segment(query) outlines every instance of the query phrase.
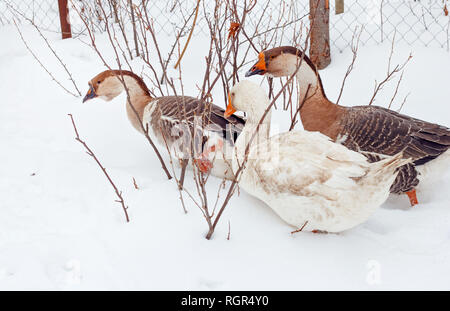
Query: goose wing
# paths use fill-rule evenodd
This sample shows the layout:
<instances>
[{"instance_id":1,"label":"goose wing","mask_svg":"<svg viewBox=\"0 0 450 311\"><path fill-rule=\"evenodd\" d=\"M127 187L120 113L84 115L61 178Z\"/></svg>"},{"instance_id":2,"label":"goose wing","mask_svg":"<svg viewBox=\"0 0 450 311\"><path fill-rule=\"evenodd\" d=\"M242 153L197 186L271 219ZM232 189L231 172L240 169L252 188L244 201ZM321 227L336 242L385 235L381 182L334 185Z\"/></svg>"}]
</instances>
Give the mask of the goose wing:
<instances>
[{"instance_id":1,"label":"goose wing","mask_svg":"<svg viewBox=\"0 0 450 311\"><path fill-rule=\"evenodd\" d=\"M351 149L371 152L388 155L393 155L403 150L404 158L412 158L415 165L419 165L424 164L442 154L450 148L450 129L440 125L427 122L407 116L385 108L376 106L359 106L348 108L348 112L341 121L347 139L342 143Z\"/></svg>"},{"instance_id":2,"label":"goose wing","mask_svg":"<svg viewBox=\"0 0 450 311\"><path fill-rule=\"evenodd\" d=\"M186 123L189 127L198 126L203 130L205 128L209 131L218 133L225 139L231 142L235 142L245 123L245 120L237 116L232 116L227 119L223 117L225 111L216 105L207 103L196 98L185 96L167 96L165 97L157 98L158 102L158 108L160 112L160 119L166 122L173 123Z\"/></svg>"},{"instance_id":3,"label":"goose wing","mask_svg":"<svg viewBox=\"0 0 450 311\"><path fill-rule=\"evenodd\" d=\"M369 166L367 159L363 155L349 150L344 146L331 142L329 138L317 132L298 131L300 132L288 132L271 138L266 142L252 148L247 166L248 171L268 195L287 194L306 197L319 196L332 200L336 199L339 190L347 190L353 188L358 179L365 176Z\"/></svg>"}]
</instances>

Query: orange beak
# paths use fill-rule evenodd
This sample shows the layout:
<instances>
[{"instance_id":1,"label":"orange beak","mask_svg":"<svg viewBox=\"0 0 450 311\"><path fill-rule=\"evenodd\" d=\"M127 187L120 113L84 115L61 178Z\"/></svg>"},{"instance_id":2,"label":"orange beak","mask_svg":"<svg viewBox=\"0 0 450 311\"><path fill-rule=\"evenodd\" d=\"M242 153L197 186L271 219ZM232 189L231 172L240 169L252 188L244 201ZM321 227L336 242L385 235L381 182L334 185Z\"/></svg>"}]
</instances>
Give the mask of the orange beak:
<instances>
[{"instance_id":1,"label":"orange beak","mask_svg":"<svg viewBox=\"0 0 450 311\"><path fill-rule=\"evenodd\" d=\"M265 56L263 52L260 52L258 56L258 62L244 75L247 77L258 74L260 75L264 75L267 71L266 63L265 60Z\"/></svg>"},{"instance_id":2,"label":"orange beak","mask_svg":"<svg viewBox=\"0 0 450 311\"><path fill-rule=\"evenodd\" d=\"M234 114L236 111L236 110L233 106L231 102L231 97L229 93L228 96L228 103L227 108L224 114L224 117L227 118Z\"/></svg>"}]
</instances>

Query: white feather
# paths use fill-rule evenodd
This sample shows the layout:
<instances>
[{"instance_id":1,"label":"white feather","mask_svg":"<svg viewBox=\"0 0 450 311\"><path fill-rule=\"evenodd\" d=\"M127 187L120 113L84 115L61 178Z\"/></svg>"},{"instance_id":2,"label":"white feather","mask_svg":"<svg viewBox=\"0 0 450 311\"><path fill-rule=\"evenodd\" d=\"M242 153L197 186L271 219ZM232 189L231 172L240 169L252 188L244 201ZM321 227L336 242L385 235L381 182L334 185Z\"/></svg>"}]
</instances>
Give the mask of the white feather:
<instances>
[{"instance_id":1,"label":"white feather","mask_svg":"<svg viewBox=\"0 0 450 311\"><path fill-rule=\"evenodd\" d=\"M448 150L439 156L435 159L428 162L422 165L416 166L416 168L419 173L418 178L420 182L418 188L424 184L431 184L437 181L442 177L444 172L447 171L450 166L450 150Z\"/></svg>"},{"instance_id":2,"label":"white feather","mask_svg":"<svg viewBox=\"0 0 450 311\"><path fill-rule=\"evenodd\" d=\"M371 164L367 160L365 156L347 149L345 146L331 142L328 137L317 132L293 131L271 137L259 138L262 142L251 145L248 159L239 181L241 188L265 202L286 222L298 228L305 226L302 230L321 230L329 232L338 232L349 229L366 221L370 216L388 197L390 187L396 177L396 168L408 162L399 155ZM252 136L263 113L269 102L267 97L258 86L248 81L242 81L233 88L234 95L233 104L235 108L248 112L248 120L236 144L236 152L233 157L233 171L237 171L244 158L244 150L248 143L247 138Z\"/></svg>"}]
</instances>

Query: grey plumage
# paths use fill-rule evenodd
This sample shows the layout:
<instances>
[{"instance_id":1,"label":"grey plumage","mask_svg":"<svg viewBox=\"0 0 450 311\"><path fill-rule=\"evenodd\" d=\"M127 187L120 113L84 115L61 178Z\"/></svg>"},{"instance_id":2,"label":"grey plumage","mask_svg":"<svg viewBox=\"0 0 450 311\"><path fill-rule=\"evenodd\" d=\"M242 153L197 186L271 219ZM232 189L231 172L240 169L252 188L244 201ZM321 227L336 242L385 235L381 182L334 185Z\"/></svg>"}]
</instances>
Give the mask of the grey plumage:
<instances>
[{"instance_id":1,"label":"grey plumage","mask_svg":"<svg viewBox=\"0 0 450 311\"><path fill-rule=\"evenodd\" d=\"M391 188L391 192L398 193L406 192L412 190L419 182L418 178L418 173L414 166L423 165L439 156L445 152L450 148L450 129L446 127L434 124L410 117L382 107L374 106L358 106L346 108L346 113L341 120L341 124L343 131L348 138L342 143L349 148L358 151L363 151L389 155L394 155L402 151L405 158L411 158L414 163L403 166L399 171L399 174ZM376 161L380 159L375 156L368 156L370 161Z\"/></svg>"},{"instance_id":2,"label":"grey plumage","mask_svg":"<svg viewBox=\"0 0 450 311\"><path fill-rule=\"evenodd\" d=\"M223 117L225 110L213 104L202 101L196 98L185 96L164 96L166 97L154 98L151 102L156 102L157 107L153 111L151 121L151 125L155 133L161 132L165 139L169 144L181 137L181 133L173 130L174 126L182 124L187 125L190 131L191 135L194 135L194 124L197 131L202 131L207 127L210 132L214 132L221 136L224 140L233 145L245 124L245 120L237 116L231 116L227 119ZM201 133L197 137L201 137L201 147L205 144L207 137ZM182 125L179 129L185 129Z\"/></svg>"}]
</instances>

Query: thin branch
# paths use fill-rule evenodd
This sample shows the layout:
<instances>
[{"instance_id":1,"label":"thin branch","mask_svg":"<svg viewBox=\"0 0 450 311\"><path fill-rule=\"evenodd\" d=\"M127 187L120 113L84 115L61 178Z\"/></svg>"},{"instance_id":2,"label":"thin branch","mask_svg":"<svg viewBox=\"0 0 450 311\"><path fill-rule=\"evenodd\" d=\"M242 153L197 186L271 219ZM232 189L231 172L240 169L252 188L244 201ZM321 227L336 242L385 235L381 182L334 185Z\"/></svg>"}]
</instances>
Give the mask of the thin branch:
<instances>
[{"instance_id":1,"label":"thin branch","mask_svg":"<svg viewBox=\"0 0 450 311\"><path fill-rule=\"evenodd\" d=\"M379 91L382 90L386 83L390 81L398 72L401 72L412 58L412 55L409 55L409 56L405 62L401 65L397 65L393 70L389 72L385 79L379 83L376 83L373 95L368 105L372 105Z\"/></svg>"},{"instance_id":2,"label":"thin branch","mask_svg":"<svg viewBox=\"0 0 450 311\"><path fill-rule=\"evenodd\" d=\"M88 155L92 157L100 168L113 188L118 198L117 202L121 204L124 213L126 218L126 221L129 222L130 221L129 216L127 210L128 210L128 206L126 206L122 195L122 191L119 190L107 172L105 168L94 153L82 139L81 139L73 117L72 114L67 114L70 118L76 135L75 140L82 144L83 146L86 150Z\"/></svg>"},{"instance_id":3,"label":"thin branch","mask_svg":"<svg viewBox=\"0 0 450 311\"><path fill-rule=\"evenodd\" d=\"M200 3L201 0L198 0L197 5L195 11L195 15L192 27L191 28L187 41L179 58L177 62L174 67L176 69L181 61L183 57L189 43L193 33L195 27L199 9Z\"/></svg>"},{"instance_id":4,"label":"thin branch","mask_svg":"<svg viewBox=\"0 0 450 311\"><path fill-rule=\"evenodd\" d=\"M20 36L22 41L27 49L30 53L43 69L44 69L54 82L55 82L64 90L69 94L75 97L80 97L70 91L59 82L53 75L43 64L36 55L31 49L24 38L22 33L19 28L15 20L14 19L14 24Z\"/></svg>"},{"instance_id":5,"label":"thin branch","mask_svg":"<svg viewBox=\"0 0 450 311\"><path fill-rule=\"evenodd\" d=\"M17 10L7 2L6 1L6 5L12 10L23 17L25 19L36 29L40 36L45 42L47 46L58 61L64 69L78 94L78 96L83 96L78 88L76 83L66 65L58 55L41 31L39 27L35 24L33 20L29 18L22 13ZM23 37L14 19L14 23L19 32L22 39L22 41L24 41ZM28 50L31 52L31 51L26 44ZM37 59L36 57L34 58ZM71 92L70 93L73 95Z\"/></svg>"},{"instance_id":6,"label":"thin branch","mask_svg":"<svg viewBox=\"0 0 450 311\"><path fill-rule=\"evenodd\" d=\"M343 80L338 98L336 102L336 105L338 105L342 96L345 86L346 81L348 77L352 71L354 67L355 62L357 58L357 56L360 40L361 35L364 28L364 26L362 26L358 36L357 35L356 45L354 42L357 29L357 26L355 29L352 39L352 43L351 47L353 55L352 61L347 70Z\"/></svg>"}]
</instances>

